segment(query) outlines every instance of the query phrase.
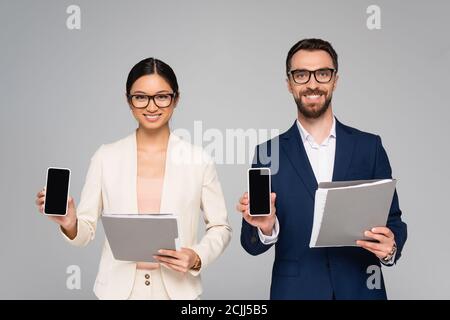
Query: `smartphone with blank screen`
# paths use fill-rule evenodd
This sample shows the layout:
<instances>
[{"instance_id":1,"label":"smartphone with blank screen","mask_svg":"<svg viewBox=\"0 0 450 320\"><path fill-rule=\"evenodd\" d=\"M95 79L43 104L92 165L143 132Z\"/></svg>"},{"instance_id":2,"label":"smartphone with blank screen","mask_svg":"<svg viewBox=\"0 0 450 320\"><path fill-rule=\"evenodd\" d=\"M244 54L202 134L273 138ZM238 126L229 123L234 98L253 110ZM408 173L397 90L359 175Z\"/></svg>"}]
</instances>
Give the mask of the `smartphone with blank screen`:
<instances>
[{"instance_id":1,"label":"smartphone with blank screen","mask_svg":"<svg viewBox=\"0 0 450 320\"><path fill-rule=\"evenodd\" d=\"M249 215L254 216L265 216L270 214L271 204L271 173L269 168L249 168L248 171L248 187L249 209Z\"/></svg>"},{"instance_id":2,"label":"smartphone with blank screen","mask_svg":"<svg viewBox=\"0 0 450 320\"><path fill-rule=\"evenodd\" d=\"M47 170L46 187L46 192L44 204L44 214L49 215L60 216L64 216L67 214L70 179L70 169L66 168L49 167Z\"/></svg>"}]
</instances>

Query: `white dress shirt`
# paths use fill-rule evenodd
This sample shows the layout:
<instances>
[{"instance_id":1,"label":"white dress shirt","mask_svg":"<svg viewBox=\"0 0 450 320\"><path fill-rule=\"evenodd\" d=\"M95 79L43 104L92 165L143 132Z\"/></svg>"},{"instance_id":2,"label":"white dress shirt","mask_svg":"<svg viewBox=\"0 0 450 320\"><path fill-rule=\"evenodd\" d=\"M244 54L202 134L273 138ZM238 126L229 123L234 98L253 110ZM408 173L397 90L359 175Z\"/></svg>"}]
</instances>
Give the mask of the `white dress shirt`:
<instances>
[{"instance_id":1,"label":"white dress shirt","mask_svg":"<svg viewBox=\"0 0 450 320\"><path fill-rule=\"evenodd\" d=\"M336 146L336 121L333 115L333 123L330 131L327 137L320 144L315 141L313 137L301 124L297 119L296 123L300 133L301 139L316 179L317 183L324 182L328 182L332 181ZM262 243L266 245L272 244L277 242L280 229L278 218L276 218L274 228L270 236L264 235L258 227L258 234ZM388 262L381 261L386 264L392 264L395 258L395 254L394 257Z\"/></svg>"}]
</instances>

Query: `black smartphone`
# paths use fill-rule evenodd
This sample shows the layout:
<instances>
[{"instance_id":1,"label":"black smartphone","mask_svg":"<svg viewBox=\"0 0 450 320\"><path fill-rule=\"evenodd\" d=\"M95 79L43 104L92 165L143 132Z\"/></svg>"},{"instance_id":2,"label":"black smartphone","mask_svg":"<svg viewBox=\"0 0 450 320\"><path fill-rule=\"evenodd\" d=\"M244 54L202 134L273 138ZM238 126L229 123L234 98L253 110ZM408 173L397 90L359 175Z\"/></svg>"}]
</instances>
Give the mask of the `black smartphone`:
<instances>
[{"instance_id":1,"label":"black smartphone","mask_svg":"<svg viewBox=\"0 0 450 320\"><path fill-rule=\"evenodd\" d=\"M48 215L63 216L67 214L68 201L70 181L70 169L64 168L49 167L47 170L46 187L46 192L44 204L44 214Z\"/></svg>"},{"instance_id":2,"label":"black smartphone","mask_svg":"<svg viewBox=\"0 0 450 320\"><path fill-rule=\"evenodd\" d=\"M249 214L252 216L262 216L269 215L271 210L271 173L269 168L249 168L248 171L248 186L249 208Z\"/></svg>"}]
</instances>

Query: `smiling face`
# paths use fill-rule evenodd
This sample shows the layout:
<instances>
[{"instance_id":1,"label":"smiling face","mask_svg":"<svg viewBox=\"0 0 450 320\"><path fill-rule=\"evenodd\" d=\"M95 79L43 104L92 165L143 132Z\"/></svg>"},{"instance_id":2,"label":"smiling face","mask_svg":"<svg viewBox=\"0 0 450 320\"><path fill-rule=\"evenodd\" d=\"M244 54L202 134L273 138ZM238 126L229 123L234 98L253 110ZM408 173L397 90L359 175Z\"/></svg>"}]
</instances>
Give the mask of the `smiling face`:
<instances>
[{"instance_id":1,"label":"smiling face","mask_svg":"<svg viewBox=\"0 0 450 320\"><path fill-rule=\"evenodd\" d=\"M338 77L334 72L329 83L319 83L312 71L309 80L309 81L303 84L299 84L294 81L293 75L289 75L287 82L289 91L291 92L297 105L299 113L306 118L316 119L322 116L328 109L331 103L333 91L335 90ZM291 63L291 71L298 70L306 70L311 71L326 69L335 69L331 56L325 50L300 50L292 56ZM325 76L319 71L315 74L319 80ZM299 78L302 76L300 72Z\"/></svg>"},{"instance_id":2,"label":"smiling face","mask_svg":"<svg viewBox=\"0 0 450 320\"><path fill-rule=\"evenodd\" d=\"M171 98L170 95L174 94L174 91L166 80L155 72L154 74L141 76L135 81L131 87L130 94L133 98L128 100L128 102L134 117L138 122L140 127L151 130L157 130L167 125L178 102L178 96ZM148 103L147 107L143 108L137 108L133 106L146 106L147 95L153 97ZM162 108L157 106L157 104L160 106L169 106Z\"/></svg>"}]
</instances>

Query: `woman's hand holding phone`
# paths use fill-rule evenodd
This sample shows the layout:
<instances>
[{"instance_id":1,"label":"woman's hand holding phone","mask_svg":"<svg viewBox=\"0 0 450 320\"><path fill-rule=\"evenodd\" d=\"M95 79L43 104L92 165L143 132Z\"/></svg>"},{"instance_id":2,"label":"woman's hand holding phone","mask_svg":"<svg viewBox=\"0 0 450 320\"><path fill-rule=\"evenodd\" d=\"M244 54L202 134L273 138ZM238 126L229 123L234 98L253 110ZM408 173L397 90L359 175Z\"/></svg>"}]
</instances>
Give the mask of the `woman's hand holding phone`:
<instances>
[{"instance_id":1,"label":"woman's hand holding phone","mask_svg":"<svg viewBox=\"0 0 450 320\"><path fill-rule=\"evenodd\" d=\"M77 230L77 222L76 207L73 198L69 196L67 210L67 214L63 216L49 215L48 216L49 219L60 225L67 236L72 239L76 236ZM46 191L45 186L42 190L37 193L35 202L38 207L40 213L44 214L44 205L45 201Z\"/></svg>"},{"instance_id":2,"label":"woman's hand holding phone","mask_svg":"<svg viewBox=\"0 0 450 320\"><path fill-rule=\"evenodd\" d=\"M263 234L270 236L272 233L275 224L276 218L276 207L275 209L276 194L272 192L271 195L271 211L269 215L261 216L251 216L249 213L249 201L248 194L246 191L240 199L236 209L241 213L244 219L251 225L257 227L261 230Z\"/></svg>"}]
</instances>

